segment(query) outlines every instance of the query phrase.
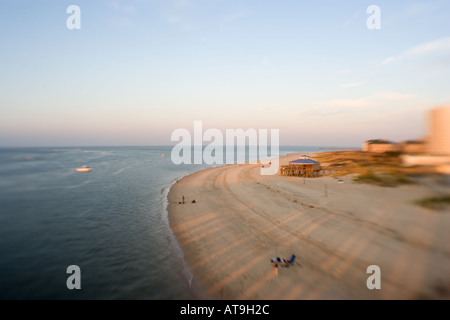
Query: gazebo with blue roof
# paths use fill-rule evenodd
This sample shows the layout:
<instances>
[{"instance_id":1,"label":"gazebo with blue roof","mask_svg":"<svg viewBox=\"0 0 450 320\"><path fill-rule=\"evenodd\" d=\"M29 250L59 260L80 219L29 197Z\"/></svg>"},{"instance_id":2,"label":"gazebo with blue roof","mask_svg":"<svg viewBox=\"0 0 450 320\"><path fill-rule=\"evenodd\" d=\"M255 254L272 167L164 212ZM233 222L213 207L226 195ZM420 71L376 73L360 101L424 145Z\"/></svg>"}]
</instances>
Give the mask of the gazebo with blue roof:
<instances>
[{"instance_id":1,"label":"gazebo with blue roof","mask_svg":"<svg viewBox=\"0 0 450 320\"><path fill-rule=\"evenodd\" d=\"M294 160L289 162L289 165L283 166L280 167L280 175L285 176L310 177L319 177L321 173L322 168L321 167L320 162L310 159L311 157L308 155L301 155L300 159Z\"/></svg>"}]
</instances>

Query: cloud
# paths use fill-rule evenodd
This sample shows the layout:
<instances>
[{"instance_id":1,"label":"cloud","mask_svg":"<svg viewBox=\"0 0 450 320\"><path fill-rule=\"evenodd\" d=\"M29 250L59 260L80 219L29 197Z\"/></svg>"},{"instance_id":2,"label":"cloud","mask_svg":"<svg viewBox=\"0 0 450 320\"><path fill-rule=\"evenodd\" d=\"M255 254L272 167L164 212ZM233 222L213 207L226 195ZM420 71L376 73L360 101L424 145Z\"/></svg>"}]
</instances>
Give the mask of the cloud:
<instances>
[{"instance_id":1,"label":"cloud","mask_svg":"<svg viewBox=\"0 0 450 320\"><path fill-rule=\"evenodd\" d=\"M389 57L385 59L381 62L381 65L388 65L401 60L408 58L416 58L428 56L432 54L439 53L450 54L450 37L446 37L437 40L425 43L415 46L396 56Z\"/></svg>"},{"instance_id":2,"label":"cloud","mask_svg":"<svg viewBox=\"0 0 450 320\"><path fill-rule=\"evenodd\" d=\"M351 73L351 69L342 69L338 71L338 74L341 75L347 75Z\"/></svg>"},{"instance_id":3,"label":"cloud","mask_svg":"<svg viewBox=\"0 0 450 320\"><path fill-rule=\"evenodd\" d=\"M384 59L381 64L382 65L387 65L392 63L400 58L401 57L389 57L385 59Z\"/></svg>"},{"instance_id":4,"label":"cloud","mask_svg":"<svg viewBox=\"0 0 450 320\"><path fill-rule=\"evenodd\" d=\"M441 8L442 3L434 2L434 3L430 1L431 2L413 3L407 7L406 8L405 12L406 16L411 17L419 16L423 16L425 14L429 14L427 15L433 14Z\"/></svg>"},{"instance_id":5,"label":"cloud","mask_svg":"<svg viewBox=\"0 0 450 320\"><path fill-rule=\"evenodd\" d=\"M174 14L172 14L165 16L165 18L167 23L172 25L177 24L181 22L181 18L178 16Z\"/></svg>"},{"instance_id":6,"label":"cloud","mask_svg":"<svg viewBox=\"0 0 450 320\"><path fill-rule=\"evenodd\" d=\"M244 18L248 16L249 15L247 11L248 10L241 9L239 9L235 11L228 14L224 15L220 18L220 30L223 31L226 29L226 25L232 23L236 21Z\"/></svg>"},{"instance_id":7,"label":"cloud","mask_svg":"<svg viewBox=\"0 0 450 320\"><path fill-rule=\"evenodd\" d=\"M169 25L175 27L184 32L190 32L198 28L198 21L195 20L192 14L193 4L191 0L165 0L161 1L162 7L162 11L160 15L163 21L164 21Z\"/></svg>"},{"instance_id":8,"label":"cloud","mask_svg":"<svg viewBox=\"0 0 450 320\"><path fill-rule=\"evenodd\" d=\"M373 99L384 100L393 101L408 100L413 99L418 97L418 95L416 94L404 94L404 93L385 91L387 92L382 92L375 95L370 98Z\"/></svg>"},{"instance_id":9,"label":"cloud","mask_svg":"<svg viewBox=\"0 0 450 320\"><path fill-rule=\"evenodd\" d=\"M181 8L189 6L192 4L192 1L188 0L176 0L174 1L173 2L173 6L177 8Z\"/></svg>"},{"instance_id":10,"label":"cloud","mask_svg":"<svg viewBox=\"0 0 450 320\"><path fill-rule=\"evenodd\" d=\"M368 101L368 99L364 98L360 99L339 99L326 101L317 103L318 106L323 105L321 106L326 106L334 108L354 108L365 107L370 105Z\"/></svg>"},{"instance_id":11,"label":"cloud","mask_svg":"<svg viewBox=\"0 0 450 320\"><path fill-rule=\"evenodd\" d=\"M357 82L353 83L343 84L338 87L342 88L352 88L360 86L365 84L365 82Z\"/></svg>"},{"instance_id":12,"label":"cloud","mask_svg":"<svg viewBox=\"0 0 450 320\"><path fill-rule=\"evenodd\" d=\"M357 20L359 21L362 14L362 11L359 11L355 13L348 19L343 23L343 26L346 27L353 23L356 19Z\"/></svg>"},{"instance_id":13,"label":"cloud","mask_svg":"<svg viewBox=\"0 0 450 320\"><path fill-rule=\"evenodd\" d=\"M247 16L248 15L246 11L242 9L239 10L234 12L226 15L222 16L221 20L223 23L228 22L232 22L236 20L238 20Z\"/></svg>"},{"instance_id":14,"label":"cloud","mask_svg":"<svg viewBox=\"0 0 450 320\"><path fill-rule=\"evenodd\" d=\"M315 101L308 107L300 111L300 116L309 116L314 117L331 116L336 117L352 115L352 116L357 112L361 112L373 114L384 113L392 109L392 105L401 102L410 103L407 101L418 98L417 94L394 92L386 91L384 92L379 92L372 95L360 98L350 99L337 99L322 101Z\"/></svg>"},{"instance_id":15,"label":"cloud","mask_svg":"<svg viewBox=\"0 0 450 320\"><path fill-rule=\"evenodd\" d=\"M106 3L109 7L119 12L127 14L131 14L135 13L136 9L135 6L128 4L130 3L125 4L121 1L117 0L107 0Z\"/></svg>"},{"instance_id":16,"label":"cloud","mask_svg":"<svg viewBox=\"0 0 450 320\"><path fill-rule=\"evenodd\" d=\"M340 116L354 113L356 109L365 108L370 106L370 103L364 98L361 99L338 99L323 101L317 101L312 103L310 107L305 108L300 111L300 115L309 117L336 116Z\"/></svg>"}]
</instances>

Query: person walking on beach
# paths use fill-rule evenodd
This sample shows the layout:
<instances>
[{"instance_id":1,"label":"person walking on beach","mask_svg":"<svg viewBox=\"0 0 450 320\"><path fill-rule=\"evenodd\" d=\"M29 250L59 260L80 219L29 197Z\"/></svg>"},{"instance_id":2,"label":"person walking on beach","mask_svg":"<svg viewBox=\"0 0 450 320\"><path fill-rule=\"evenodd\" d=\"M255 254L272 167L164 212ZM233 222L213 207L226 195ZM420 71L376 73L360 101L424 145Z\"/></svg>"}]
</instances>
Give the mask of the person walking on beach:
<instances>
[{"instance_id":1,"label":"person walking on beach","mask_svg":"<svg viewBox=\"0 0 450 320\"><path fill-rule=\"evenodd\" d=\"M186 203L185 202L185 198L183 194L182 199L182 204Z\"/></svg>"}]
</instances>

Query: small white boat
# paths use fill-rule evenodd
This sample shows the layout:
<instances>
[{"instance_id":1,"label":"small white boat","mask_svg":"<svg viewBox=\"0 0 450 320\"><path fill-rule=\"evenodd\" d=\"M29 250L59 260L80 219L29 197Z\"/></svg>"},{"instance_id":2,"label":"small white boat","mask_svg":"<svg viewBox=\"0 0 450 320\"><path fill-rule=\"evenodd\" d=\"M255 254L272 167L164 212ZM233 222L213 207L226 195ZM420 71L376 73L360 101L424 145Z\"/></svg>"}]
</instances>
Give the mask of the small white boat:
<instances>
[{"instance_id":1,"label":"small white boat","mask_svg":"<svg viewBox=\"0 0 450 320\"><path fill-rule=\"evenodd\" d=\"M76 171L81 172L89 172L93 169L91 167L83 166L81 168L77 168Z\"/></svg>"}]
</instances>

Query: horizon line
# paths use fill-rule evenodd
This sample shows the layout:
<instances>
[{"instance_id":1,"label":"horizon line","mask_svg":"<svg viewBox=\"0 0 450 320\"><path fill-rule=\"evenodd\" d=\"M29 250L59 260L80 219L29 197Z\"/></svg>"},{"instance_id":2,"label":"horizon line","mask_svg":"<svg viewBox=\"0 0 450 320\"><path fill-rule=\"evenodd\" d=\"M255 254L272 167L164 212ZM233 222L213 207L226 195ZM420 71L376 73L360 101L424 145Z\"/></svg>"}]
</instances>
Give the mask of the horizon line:
<instances>
[{"instance_id":1,"label":"horizon line","mask_svg":"<svg viewBox=\"0 0 450 320\"><path fill-rule=\"evenodd\" d=\"M27 146L0 146L0 149L19 149L24 148L22 149L29 148L110 148L108 147L114 148L118 148L123 147L121 148L132 147L174 147L177 145L166 145L168 144L160 145L155 144L153 145L69 145L61 146L63 145L56 146L58 145L51 146L47 145ZM279 147L311 147L332 149L337 148L361 148L360 146L356 146L324 145L279 145ZM221 147L251 147L248 145L224 145ZM181 147L187 147L189 146L193 148L198 147L191 145L181 145ZM212 145L206 144L201 147L212 146L218 146L216 145ZM272 147L269 143L266 147Z\"/></svg>"}]
</instances>

